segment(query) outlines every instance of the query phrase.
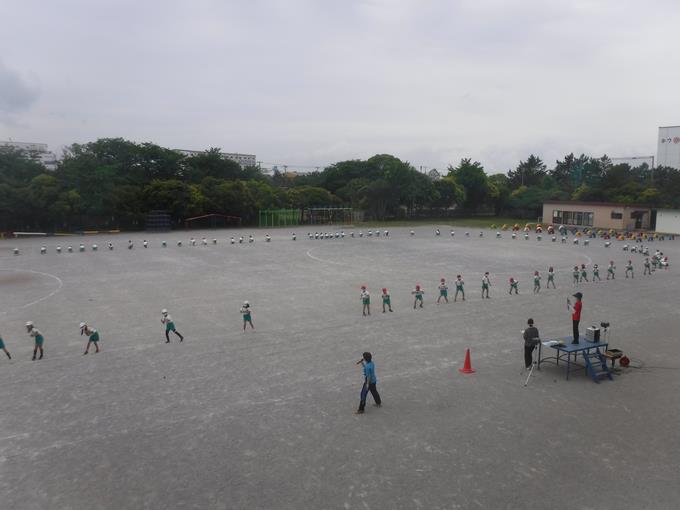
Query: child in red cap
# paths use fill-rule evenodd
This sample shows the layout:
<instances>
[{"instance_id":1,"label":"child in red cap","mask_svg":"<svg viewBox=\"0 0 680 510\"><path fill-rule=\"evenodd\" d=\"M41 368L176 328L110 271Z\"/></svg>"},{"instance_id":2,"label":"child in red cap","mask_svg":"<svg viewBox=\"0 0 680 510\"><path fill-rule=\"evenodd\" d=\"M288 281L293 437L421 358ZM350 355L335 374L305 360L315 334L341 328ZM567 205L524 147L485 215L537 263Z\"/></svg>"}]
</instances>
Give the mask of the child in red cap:
<instances>
[{"instance_id":1,"label":"child in red cap","mask_svg":"<svg viewBox=\"0 0 680 510\"><path fill-rule=\"evenodd\" d=\"M382 288L382 308L383 308L382 312L385 313L386 311L386 305L391 313L392 312L390 295L388 292L387 288Z\"/></svg>"},{"instance_id":2,"label":"child in red cap","mask_svg":"<svg viewBox=\"0 0 680 510\"><path fill-rule=\"evenodd\" d=\"M416 309L418 302L421 309L422 307L423 309L423 299L424 291L419 284L416 284L415 288L412 292L412 295L414 295L414 304L413 308Z\"/></svg>"}]
</instances>

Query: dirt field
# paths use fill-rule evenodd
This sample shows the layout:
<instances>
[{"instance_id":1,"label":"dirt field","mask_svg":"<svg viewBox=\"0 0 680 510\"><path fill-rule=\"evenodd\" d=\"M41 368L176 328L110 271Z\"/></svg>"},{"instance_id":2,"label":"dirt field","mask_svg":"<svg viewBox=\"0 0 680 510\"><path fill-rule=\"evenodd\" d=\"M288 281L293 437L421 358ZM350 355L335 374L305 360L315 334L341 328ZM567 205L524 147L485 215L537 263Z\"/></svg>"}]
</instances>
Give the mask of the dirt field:
<instances>
[{"instance_id":1,"label":"dirt field","mask_svg":"<svg viewBox=\"0 0 680 510\"><path fill-rule=\"evenodd\" d=\"M449 234L449 226L441 226L442 236L433 236L434 227L396 228L386 237L333 239L309 240L303 228L294 243L288 230L271 230L272 242L264 242L265 230L252 230L256 242L247 244L248 230L11 240L0 241L0 333L13 357L11 362L0 352L0 491L6 509L240 508L257 509L467 509L672 509L680 502L680 405L679 280L680 244L670 241L649 243L670 257L671 269L643 277L642 256L622 251L621 241L606 249L600 239L587 246L529 239L495 238L495 231ZM562 367L544 365L524 388L522 328L533 316L544 340L572 334L565 301L575 290L570 279L573 265L599 263L603 282L580 284L585 298L581 334L590 323L611 322L610 346L623 350L637 366L597 385L581 372L566 380ZM373 353L383 406L355 415L363 375L355 363L365 349ZM78 334L81 320L100 330L102 353L82 356L86 340ZM44 333L46 358L31 362L32 344L23 324L30 319ZM546 272L551 264L557 270L557 288L532 294L532 271ZM165 344L160 309L167 308L186 341ZM239 307L249 299L256 330L243 333ZM372 316L362 318L359 288L364 283L372 294ZM466 302L453 302L453 281L461 273L466 283ZM450 304L435 304L439 277L448 278ZM417 282L426 289L424 309L414 310L411 292ZM379 296L382 286L390 289L394 313L382 313ZM491 300L479 297L483 272L491 272ZM474 375L459 374L467 348L471 348ZM618 266L616 281L603 281L609 259ZM624 279L624 266L629 257L635 264L635 279ZM508 295L508 277L519 278L519 295ZM86 253L66 253L66 246L86 243ZM246 235L245 244L229 245L230 236Z\"/></svg>"}]
</instances>

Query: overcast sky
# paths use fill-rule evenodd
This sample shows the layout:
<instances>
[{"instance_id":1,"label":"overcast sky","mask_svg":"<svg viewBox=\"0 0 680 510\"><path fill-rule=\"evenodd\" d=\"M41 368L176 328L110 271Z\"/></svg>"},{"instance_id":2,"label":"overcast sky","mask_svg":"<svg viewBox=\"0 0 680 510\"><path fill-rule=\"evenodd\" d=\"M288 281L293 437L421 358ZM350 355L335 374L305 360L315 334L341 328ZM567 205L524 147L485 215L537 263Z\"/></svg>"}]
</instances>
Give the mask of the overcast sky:
<instances>
[{"instance_id":1,"label":"overcast sky","mask_svg":"<svg viewBox=\"0 0 680 510\"><path fill-rule=\"evenodd\" d=\"M202 149L214 146L230 152L255 153L261 162L315 167L345 159L364 158L388 152L417 166L442 169L466 156L482 162L489 173L508 170L534 152L550 164L568 152L620 156L655 155L657 126L680 124L680 7L677 0L618 1L498 0L210 0L63 0L59 2L0 0L0 139L46 142L58 153L63 145L109 136L152 142L172 148Z\"/></svg>"}]
</instances>

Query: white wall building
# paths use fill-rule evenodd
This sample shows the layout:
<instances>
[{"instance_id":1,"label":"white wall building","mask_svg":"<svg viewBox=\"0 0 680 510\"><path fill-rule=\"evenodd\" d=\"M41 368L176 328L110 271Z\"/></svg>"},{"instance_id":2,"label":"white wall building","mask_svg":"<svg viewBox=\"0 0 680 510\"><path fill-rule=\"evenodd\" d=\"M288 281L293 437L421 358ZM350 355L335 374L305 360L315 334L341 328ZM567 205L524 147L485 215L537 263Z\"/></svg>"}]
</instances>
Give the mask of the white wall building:
<instances>
[{"instance_id":1,"label":"white wall building","mask_svg":"<svg viewBox=\"0 0 680 510\"><path fill-rule=\"evenodd\" d=\"M678 169L680 169L680 126L669 126L665 127L659 127L657 155L656 166L666 166Z\"/></svg>"},{"instance_id":2,"label":"white wall building","mask_svg":"<svg viewBox=\"0 0 680 510\"><path fill-rule=\"evenodd\" d=\"M680 210L664 209L656 209L656 224L655 231L663 233L676 234L680 235Z\"/></svg>"},{"instance_id":3,"label":"white wall building","mask_svg":"<svg viewBox=\"0 0 680 510\"><path fill-rule=\"evenodd\" d=\"M231 160L236 162L243 168L257 165L256 159L256 155L252 154L230 153L220 153L223 158ZM189 156L197 155L207 152L205 151L188 150L176 149L176 151L184 155Z\"/></svg>"},{"instance_id":4,"label":"white wall building","mask_svg":"<svg viewBox=\"0 0 680 510\"><path fill-rule=\"evenodd\" d=\"M22 151L33 160L42 164L49 170L54 171L57 166L57 159L55 154L48 149L48 145L44 143L21 142L9 141L0 141L0 151L4 148L18 150Z\"/></svg>"}]
</instances>

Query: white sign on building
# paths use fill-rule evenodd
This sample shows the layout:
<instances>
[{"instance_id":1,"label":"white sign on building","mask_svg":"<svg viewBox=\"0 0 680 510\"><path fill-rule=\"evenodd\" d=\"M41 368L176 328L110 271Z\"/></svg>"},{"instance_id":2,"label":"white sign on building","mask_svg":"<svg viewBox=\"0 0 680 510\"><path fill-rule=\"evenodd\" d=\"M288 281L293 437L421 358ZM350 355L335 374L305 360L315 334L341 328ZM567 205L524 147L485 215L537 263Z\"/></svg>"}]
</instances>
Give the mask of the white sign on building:
<instances>
[{"instance_id":1,"label":"white sign on building","mask_svg":"<svg viewBox=\"0 0 680 510\"><path fill-rule=\"evenodd\" d=\"M658 166L665 166L675 168L680 170L680 126L668 126L666 127L659 127L657 158L656 162Z\"/></svg>"}]
</instances>

